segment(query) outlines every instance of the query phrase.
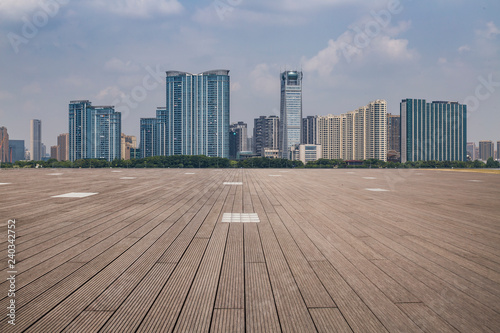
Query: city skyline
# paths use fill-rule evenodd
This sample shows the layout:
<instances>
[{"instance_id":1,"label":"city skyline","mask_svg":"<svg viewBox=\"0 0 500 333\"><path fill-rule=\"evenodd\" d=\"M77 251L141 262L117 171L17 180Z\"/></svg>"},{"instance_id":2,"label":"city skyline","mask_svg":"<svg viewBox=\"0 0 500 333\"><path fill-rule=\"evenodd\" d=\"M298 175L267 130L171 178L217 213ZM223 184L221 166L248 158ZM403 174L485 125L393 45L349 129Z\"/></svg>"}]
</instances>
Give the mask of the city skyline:
<instances>
[{"instance_id":1,"label":"city skyline","mask_svg":"<svg viewBox=\"0 0 500 333\"><path fill-rule=\"evenodd\" d=\"M195 72L208 68L227 68L231 70L232 109L231 122L242 121L250 124L258 115L279 115L279 73L288 68L300 68L304 73L303 116L346 113L367 100L386 99L389 113L398 114L400 100L408 97L467 102L469 113L468 141L500 140L498 131L500 96L499 18L500 4L491 0L483 3L430 2L401 2L393 8L388 1L316 1L306 4L292 0L272 2L222 2L226 6L218 9L212 2L144 1L142 7L131 2L69 2L61 6L30 34L23 34L24 18L32 23L37 13L45 13L37 1L5 1L0 6L0 47L3 57L0 87L0 125L7 127L12 138L29 141L29 129L26 123L31 119L41 119L44 124L42 141L49 147L56 144L57 134L68 131L65 119L67 101L87 98L101 105L113 105L123 113L123 133L139 136L138 119L147 117L156 106L164 104L164 72L171 68L189 68ZM117 30L103 29L111 22ZM11 36L20 36L16 45ZM451 13L443 22L443 12ZM79 23L84 16L88 25ZM364 36L367 27L373 30Z\"/></svg>"}]
</instances>

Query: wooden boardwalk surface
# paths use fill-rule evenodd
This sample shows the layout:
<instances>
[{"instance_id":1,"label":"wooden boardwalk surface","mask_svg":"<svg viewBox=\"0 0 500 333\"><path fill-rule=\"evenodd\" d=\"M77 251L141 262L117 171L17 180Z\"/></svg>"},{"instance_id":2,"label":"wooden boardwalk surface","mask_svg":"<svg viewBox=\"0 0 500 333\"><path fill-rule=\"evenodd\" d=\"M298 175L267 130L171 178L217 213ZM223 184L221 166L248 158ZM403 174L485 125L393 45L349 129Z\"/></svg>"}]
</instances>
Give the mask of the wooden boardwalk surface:
<instances>
[{"instance_id":1,"label":"wooden boardwalk surface","mask_svg":"<svg viewBox=\"0 0 500 333\"><path fill-rule=\"evenodd\" d=\"M449 332L500 332L500 175L463 173L428 170L378 170L360 169L308 170L122 169L28 170L0 170L0 248L2 253L0 288L0 332ZM15 327L7 322L8 291L7 272L7 222L16 219L16 266ZM261 222L221 222L225 213L256 214ZM97 194L81 198L53 198L71 192Z\"/></svg>"}]
</instances>

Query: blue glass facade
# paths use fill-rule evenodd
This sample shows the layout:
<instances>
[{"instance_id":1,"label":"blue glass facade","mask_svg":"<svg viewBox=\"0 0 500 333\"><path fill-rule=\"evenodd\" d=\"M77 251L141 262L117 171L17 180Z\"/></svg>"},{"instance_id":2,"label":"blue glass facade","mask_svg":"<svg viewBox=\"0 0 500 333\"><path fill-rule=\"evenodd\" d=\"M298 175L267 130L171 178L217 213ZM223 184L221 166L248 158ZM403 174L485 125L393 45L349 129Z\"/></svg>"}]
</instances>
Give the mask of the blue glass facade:
<instances>
[{"instance_id":1,"label":"blue glass facade","mask_svg":"<svg viewBox=\"0 0 500 333\"><path fill-rule=\"evenodd\" d=\"M159 126L159 122L157 118L140 118L140 148L141 158L161 155L158 153L159 143L159 137L158 132Z\"/></svg>"},{"instance_id":2,"label":"blue glass facade","mask_svg":"<svg viewBox=\"0 0 500 333\"><path fill-rule=\"evenodd\" d=\"M302 80L303 74L299 71L286 71L281 74L281 92L280 115L280 129L279 133L280 137L280 150L283 158L290 159L290 148L302 142L301 138L302 112Z\"/></svg>"},{"instance_id":3,"label":"blue glass facade","mask_svg":"<svg viewBox=\"0 0 500 333\"><path fill-rule=\"evenodd\" d=\"M428 103L423 99L403 99L400 105L401 115L401 162L412 161L437 160L438 161L466 161L467 155L467 106L456 102L438 101Z\"/></svg>"},{"instance_id":4,"label":"blue glass facade","mask_svg":"<svg viewBox=\"0 0 500 333\"><path fill-rule=\"evenodd\" d=\"M229 157L229 129L230 99L230 79L228 70L217 70L196 74L173 71L166 72L166 110L160 121L160 137L164 137L165 150L163 155L203 155L215 157Z\"/></svg>"},{"instance_id":5,"label":"blue glass facade","mask_svg":"<svg viewBox=\"0 0 500 333\"><path fill-rule=\"evenodd\" d=\"M121 151L120 147L121 141L121 113L115 111L113 106L92 106L91 102L87 100L80 100L78 101L71 101L69 105L69 157L70 161L74 161L78 159L95 158L102 158L109 161L121 158Z\"/></svg>"}]
</instances>

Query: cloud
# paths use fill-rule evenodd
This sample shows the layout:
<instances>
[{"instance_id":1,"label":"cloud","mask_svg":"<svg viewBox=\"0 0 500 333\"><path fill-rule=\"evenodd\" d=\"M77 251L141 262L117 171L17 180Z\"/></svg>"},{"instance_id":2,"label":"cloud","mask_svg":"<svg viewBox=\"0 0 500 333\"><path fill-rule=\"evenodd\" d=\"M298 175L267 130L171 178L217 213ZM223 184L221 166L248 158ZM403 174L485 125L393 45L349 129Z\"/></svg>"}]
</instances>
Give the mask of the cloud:
<instances>
[{"instance_id":1,"label":"cloud","mask_svg":"<svg viewBox=\"0 0 500 333\"><path fill-rule=\"evenodd\" d=\"M39 0L25 0L21 1L17 0L2 0L0 3L0 17L5 18L10 18L18 20L23 16L29 13L38 8L39 8L40 4Z\"/></svg>"},{"instance_id":2,"label":"cloud","mask_svg":"<svg viewBox=\"0 0 500 333\"><path fill-rule=\"evenodd\" d=\"M154 16L162 16L180 14L183 10L183 6L176 0L98 0L94 0L90 3L95 6L108 11L117 15L138 18L148 18Z\"/></svg>"},{"instance_id":3,"label":"cloud","mask_svg":"<svg viewBox=\"0 0 500 333\"><path fill-rule=\"evenodd\" d=\"M329 75L340 62L344 61L349 64L354 61L360 61L364 60L368 62L373 61L381 62L394 61L400 62L411 61L418 57L418 53L414 50L408 48L409 40L392 38L405 31L411 26L409 22L401 22L396 26L388 27L387 30L379 29L377 33L371 32L367 32L355 26L352 30L346 31L335 40L329 40L326 48L319 51L316 55L309 59L305 58L303 60L305 71L316 71L322 75Z\"/></svg>"},{"instance_id":4,"label":"cloud","mask_svg":"<svg viewBox=\"0 0 500 333\"><path fill-rule=\"evenodd\" d=\"M108 86L100 91L96 96L96 99L100 101L104 101L113 100L119 97L124 97L126 94L122 91L116 86Z\"/></svg>"},{"instance_id":5,"label":"cloud","mask_svg":"<svg viewBox=\"0 0 500 333\"><path fill-rule=\"evenodd\" d=\"M132 61L125 62L118 58L114 57L106 62L104 66L105 70L109 72L123 74L131 73L135 73L139 71L140 67L136 65L131 62Z\"/></svg>"},{"instance_id":6,"label":"cloud","mask_svg":"<svg viewBox=\"0 0 500 333\"><path fill-rule=\"evenodd\" d=\"M481 37L488 39L492 39L496 38L496 35L500 34L500 31L493 22L488 22L486 25L486 29L482 30L476 30L476 34Z\"/></svg>"},{"instance_id":7,"label":"cloud","mask_svg":"<svg viewBox=\"0 0 500 333\"><path fill-rule=\"evenodd\" d=\"M252 84L253 89L259 92L272 95L276 94L279 90L279 78L277 69L276 71L276 75L272 75L269 65L262 63L263 64L258 64L250 74L250 77Z\"/></svg>"},{"instance_id":8,"label":"cloud","mask_svg":"<svg viewBox=\"0 0 500 333\"><path fill-rule=\"evenodd\" d=\"M462 45L464 46L460 46L458 49L458 51L460 54L470 51L471 49L469 45Z\"/></svg>"},{"instance_id":9,"label":"cloud","mask_svg":"<svg viewBox=\"0 0 500 333\"><path fill-rule=\"evenodd\" d=\"M438 64L444 64L448 63L447 59L443 57L440 57L438 60Z\"/></svg>"},{"instance_id":10,"label":"cloud","mask_svg":"<svg viewBox=\"0 0 500 333\"><path fill-rule=\"evenodd\" d=\"M241 90L241 84L238 82L232 82L231 85L231 92L235 92Z\"/></svg>"}]
</instances>

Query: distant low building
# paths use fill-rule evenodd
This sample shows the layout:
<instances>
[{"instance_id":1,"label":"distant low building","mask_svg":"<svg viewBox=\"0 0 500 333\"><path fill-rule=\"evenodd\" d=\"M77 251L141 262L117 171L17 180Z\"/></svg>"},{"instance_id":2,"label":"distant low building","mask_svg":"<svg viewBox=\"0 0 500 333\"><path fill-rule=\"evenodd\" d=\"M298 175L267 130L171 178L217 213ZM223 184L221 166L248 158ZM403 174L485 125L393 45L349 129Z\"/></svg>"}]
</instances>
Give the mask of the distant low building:
<instances>
[{"instance_id":1,"label":"distant low building","mask_svg":"<svg viewBox=\"0 0 500 333\"><path fill-rule=\"evenodd\" d=\"M55 159L59 160L58 155L58 146L51 146L50 149L50 157L51 159Z\"/></svg>"},{"instance_id":2,"label":"distant low building","mask_svg":"<svg viewBox=\"0 0 500 333\"><path fill-rule=\"evenodd\" d=\"M10 140L9 143L9 158L11 163L16 163L14 162L24 160L26 159L25 154L25 141L23 140Z\"/></svg>"},{"instance_id":3,"label":"distant low building","mask_svg":"<svg viewBox=\"0 0 500 333\"><path fill-rule=\"evenodd\" d=\"M302 163L306 164L311 161L315 161L322 158L322 150L321 145L309 144L301 144L290 147L290 155L293 160L298 160L302 161Z\"/></svg>"},{"instance_id":4,"label":"distant low building","mask_svg":"<svg viewBox=\"0 0 500 333\"><path fill-rule=\"evenodd\" d=\"M486 161L491 157L494 157L494 145L492 141L486 140L484 140L479 142L479 159Z\"/></svg>"},{"instance_id":5,"label":"distant low building","mask_svg":"<svg viewBox=\"0 0 500 333\"><path fill-rule=\"evenodd\" d=\"M126 135L123 133L121 133L121 158L124 160L128 160L131 158L130 154L131 150L137 148L137 141L135 136L130 136Z\"/></svg>"}]
</instances>

